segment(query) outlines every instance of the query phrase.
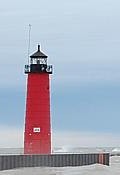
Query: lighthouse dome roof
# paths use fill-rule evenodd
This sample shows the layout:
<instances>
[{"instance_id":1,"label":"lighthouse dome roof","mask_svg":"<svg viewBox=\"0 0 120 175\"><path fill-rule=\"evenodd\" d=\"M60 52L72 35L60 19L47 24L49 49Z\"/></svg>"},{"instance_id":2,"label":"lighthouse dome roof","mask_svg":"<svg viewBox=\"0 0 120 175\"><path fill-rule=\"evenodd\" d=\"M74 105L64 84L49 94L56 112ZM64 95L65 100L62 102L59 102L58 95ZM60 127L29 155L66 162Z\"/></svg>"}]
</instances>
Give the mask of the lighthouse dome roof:
<instances>
[{"instance_id":1,"label":"lighthouse dome roof","mask_svg":"<svg viewBox=\"0 0 120 175\"><path fill-rule=\"evenodd\" d=\"M37 52L36 52L29 57L34 58L47 58L49 56L45 55L42 51L41 53L40 46L41 45L38 45L38 49Z\"/></svg>"}]
</instances>

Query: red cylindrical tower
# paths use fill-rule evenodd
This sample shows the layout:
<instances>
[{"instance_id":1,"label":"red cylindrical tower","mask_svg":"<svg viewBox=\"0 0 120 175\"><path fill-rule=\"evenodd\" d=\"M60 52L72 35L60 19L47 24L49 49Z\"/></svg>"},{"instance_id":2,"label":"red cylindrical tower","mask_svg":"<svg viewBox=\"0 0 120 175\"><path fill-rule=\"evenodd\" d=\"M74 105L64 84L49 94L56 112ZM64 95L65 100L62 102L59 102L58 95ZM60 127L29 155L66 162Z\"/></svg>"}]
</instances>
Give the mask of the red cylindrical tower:
<instances>
[{"instance_id":1,"label":"red cylindrical tower","mask_svg":"<svg viewBox=\"0 0 120 175\"><path fill-rule=\"evenodd\" d=\"M51 135L50 114L50 91L49 78L49 74L52 74L52 67L51 65L47 65L47 56L43 53L40 50L40 45L38 45L38 51L34 53L34 54L30 56L30 65L25 65L25 73L28 74L27 87L26 111L25 123L24 142L24 153L27 154L50 154L51 152Z\"/></svg>"}]
</instances>

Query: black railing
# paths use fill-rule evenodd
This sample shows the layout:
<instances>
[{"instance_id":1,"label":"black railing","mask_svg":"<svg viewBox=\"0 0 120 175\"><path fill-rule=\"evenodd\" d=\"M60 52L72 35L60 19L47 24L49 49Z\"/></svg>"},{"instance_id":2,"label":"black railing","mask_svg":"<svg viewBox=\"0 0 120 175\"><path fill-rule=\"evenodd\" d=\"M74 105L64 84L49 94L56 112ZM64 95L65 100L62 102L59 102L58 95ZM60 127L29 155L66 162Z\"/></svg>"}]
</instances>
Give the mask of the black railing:
<instances>
[{"instance_id":1,"label":"black railing","mask_svg":"<svg viewBox=\"0 0 120 175\"><path fill-rule=\"evenodd\" d=\"M45 65L45 66L40 64L36 65L38 64L33 64L31 65L25 65L25 67L24 71L26 74L31 73L36 73L34 72L39 73L43 73L41 72L52 74L53 69L52 65Z\"/></svg>"}]
</instances>

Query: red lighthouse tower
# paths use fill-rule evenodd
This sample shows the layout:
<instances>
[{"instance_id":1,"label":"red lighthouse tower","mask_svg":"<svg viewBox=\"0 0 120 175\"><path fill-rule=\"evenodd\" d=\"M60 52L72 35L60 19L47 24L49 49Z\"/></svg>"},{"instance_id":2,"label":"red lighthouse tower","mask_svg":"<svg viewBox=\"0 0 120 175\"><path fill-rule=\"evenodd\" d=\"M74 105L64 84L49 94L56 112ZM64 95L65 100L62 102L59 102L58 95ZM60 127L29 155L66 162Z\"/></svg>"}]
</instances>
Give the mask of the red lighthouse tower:
<instances>
[{"instance_id":1,"label":"red lighthouse tower","mask_svg":"<svg viewBox=\"0 0 120 175\"><path fill-rule=\"evenodd\" d=\"M51 135L50 114L50 91L49 78L49 74L52 74L52 65L47 65L47 56L43 53L42 53L40 49L40 45L38 45L38 50L34 54L30 56L30 65L25 65L25 73L28 74L27 85L27 89L26 110L25 124L24 141L24 153L27 154L50 154L51 152Z\"/></svg>"}]
</instances>

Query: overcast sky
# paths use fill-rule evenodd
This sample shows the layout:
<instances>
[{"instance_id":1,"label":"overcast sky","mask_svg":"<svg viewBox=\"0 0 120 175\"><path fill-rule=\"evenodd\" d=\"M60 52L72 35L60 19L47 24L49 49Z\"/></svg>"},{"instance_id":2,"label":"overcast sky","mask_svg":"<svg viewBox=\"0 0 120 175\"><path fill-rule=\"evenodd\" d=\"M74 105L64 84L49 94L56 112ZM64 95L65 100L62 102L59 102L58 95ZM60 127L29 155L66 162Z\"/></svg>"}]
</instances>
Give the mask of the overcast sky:
<instances>
[{"instance_id":1,"label":"overcast sky","mask_svg":"<svg viewBox=\"0 0 120 175\"><path fill-rule=\"evenodd\" d=\"M25 101L26 87L26 75L24 75L24 66L27 62L28 44L28 25L32 24L31 37L31 44L30 53L36 51L38 42L41 46L43 52L49 56L48 62L54 66L54 70L51 81L51 101L52 123L53 133L60 133L66 138L66 134L71 133L75 136L75 133L79 133L74 141L78 146L78 136L81 144L81 140L86 144L84 137L89 138L88 146L92 144L94 137L94 143L101 144L101 137L108 138L108 146L120 144L120 129L119 125L120 121L120 41L120 0L63 0L59 1L53 0L36 0L32 1L14 0L1 0L0 11L0 59L1 63L0 74L0 128L2 135L8 135L12 142L9 140L0 141L0 147L7 146L22 146L22 138L20 143L18 137L22 137L22 133L24 126ZM17 136L13 138L11 133L15 132L16 129ZM103 139L103 145L106 145L106 139ZM98 142L99 135L100 137L100 141ZM115 141L117 134L117 142ZM63 144L65 144L63 138Z\"/></svg>"}]
</instances>

